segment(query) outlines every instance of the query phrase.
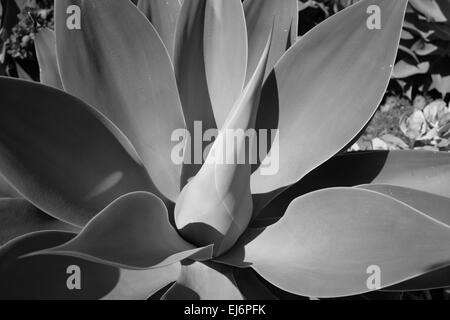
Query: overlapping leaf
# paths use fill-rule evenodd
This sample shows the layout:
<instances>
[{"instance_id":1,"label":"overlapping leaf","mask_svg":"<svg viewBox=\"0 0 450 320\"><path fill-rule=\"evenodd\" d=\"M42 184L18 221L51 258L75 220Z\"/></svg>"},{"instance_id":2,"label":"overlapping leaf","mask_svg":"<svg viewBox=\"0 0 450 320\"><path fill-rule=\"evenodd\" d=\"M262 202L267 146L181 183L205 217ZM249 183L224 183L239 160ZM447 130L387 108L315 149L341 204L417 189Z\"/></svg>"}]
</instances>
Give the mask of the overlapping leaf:
<instances>
[{"instance_id":1,"label":"overlapping leaf","mask_svg":"<svg viewBox=\"0 0 450 320\"><path fill-rule=\"evenodd\" d=\"M155 28L163 41L171 57L173 57L176 25L181 9L181 4L180 0L138 0L137 6L146 16Z\"/></svg>"},{"instance_id":2,"label":"overlapping leaf","mask_svg":"<svg viewBox=\"0 0 450 320\"><path fill-rule=\"evenodd\" d=\"M0 198L0 246L20 236L33 232L47 230L56 230L78 232L79 230L77 227L67 224L47 215L32 205L27 200L21 199L4 199Z\"/></svg>"},{"instance_id":3,"label":"overlapping leaf","mask_svg":"<svg viewBox=\"0 0 450 320\"><path fill-rule=\"evenodd\" d=\"M170 141L173 130L184 129L184 121L172 65L166 49L155 29L130 1L87 0L63 0L55 2L55 16L58 60L64 87L68 92L82 99L102 112L120 128L130 140L142 159L145 166L156 186L168 199L175 200L180 190L181 166L171 161L171 151L175 144ZM81 9L80 15L81 23L80 29L67 27L67 19L77 17L65 14L70 5L78 5Z\"/></svg>"},{"instance_id":4,"label":"overlapping leaf","mask_svg":"<svg viewBox=\"0 0 450 320\"><path fill-rule=\"evenodd\" d=\"M276 197L277 192L254 196L256 208L255 215L261 214L260 219L269 218L269 223L283 215L291 201L304 194L317 190L332 187L347 187L365 184L388 184L413 189L446 197L450 197L450 155L446 153L427 152L421 151L373 151L345 154L334 157L310 173L297 183Z\"/></svg>"},{"instance_id":5,"label":"overlapping leaf","mask_svg":"<svg viewBox=\"0 0 450 320\"><path fill-rule=\"evenodd\" d=\"M243 300L243 297L236 285L231 268L221 266L197 262L183 264L180 275L176 282L165 294L162 299L165 300Z\"/></svg>"},{"instance_id":6,"label":"overlapping leaf","mask_svg":"<svg viewBox=\"0 0 450 320\"><path fill-rule=\"evenodd\" d=\"M229 116L212 147L205 163L197 175L183 190L177 202L175 209L175 221L182 235L197 245L206 245L214 242L214 254L219 255L228 250L245 230L251 218L252 210L252 199L249 185L251 170L249 156L253 149L254 141L250 141L248 149L246 145L246 130L254 129L260 97L260 95L269 50L270 36L262 57L253 77L240 97L236 102Z\"/></svg>"},{"instance_id":7,"label":"overlapping leaf","mask_svg":"<svg viewBox=\"0 0 450 320\"><path fill-rule=\"evenodd\" d=\"M244 246L219 259L234 265L251 266L268 281L286 291L305 296L322 297L346 296L371 291L367 284L369 277L369 267L376 266L381 272L381 287L386 287L443 267L450 264L450 234L448 226L440 223L420 212L394 199L375 192L360 189L337 188L319 191L299 198L290 205L285 216L277 223L266 229L252 231L243 240Z\"/></svg>"},{"instance_id":8,"label":"overlapping leaf","mask_svg":"<svg viewBox=\"0 0 450 320\"><path fill-rule=\"evenodd\" d=\"M294 44L297 38L298 22L298 0L280 0L276 1L270 0L247 0L243 3L245 12L249 44L247 77L246 82L249 81L257 66L266 44L267 38L273 27L273 34L268 61L265 73L265 77L269 74L274 66L289 47Z\"/></svg>"},{"instance_id":9,"label":"overlapping leaf","mask_svg":"<svg viewBox=\"0 0 450 320\"><path fill-rule=\"evenodd\" d=\"M42 256L22 257L37 250L41 250L64 243L72 239L76 234L54 231L47 231L29 234L17 239L0 248L0 298L5 299L32 299L41 300L68 299L72 300L81 299L145 299L164 286L172 282L178 277L179 266L172 266L155 270L133 271L119 269L86 261L78 258L63 256ZM68 273L70 265L79 267L80 290L70 290L68 284L73 285L72 271Z\"/></svg>"},{"instance_id":10,"label":"overlapping leaf","mask_svg":"<svg viewBox=\"0 0 450 320\"><path fill-rule=\"evenodd\" d=\"M247 32L242 4L240 0L231 0L225 1L207 0L205 10L204 35L204 62L208 88L215 117L218 128L222 128L235 102L239 97L243 91L247 67Z\"/></svg>"},{"instance_id":11,"label":"overlapping leaf","mask_svg":"<svg viewBox=\"0 0 450 320\"><path fill-rule=\"evenodd\" d=\"M265 85L262 97L261 112L269 113L278 118L279 138L279 161L279 172L274 175L262 175L258 170L252 177L252 192L257 193L269 192L295 183L310 171L337 153L363 128L377 108L388 84L395 58L407 1L391 1L387 0L371 1L363 0L328 19L304 36L283 56ZM370 25L372 20L380 17L380 30ZM374 13L369 10L373 4L377 6ZM271 154L273 158L278 158L278 154ZM342 117L348 113L352 117Z\"/></svg>"},{"instance_id":12,"label":"overlapping leaf","mask_svg":"<svg viewBox=\"0 0 450 320\"><path fill-rule=\"evenodd\" d=\"M172 227L169 222L167 209L162 201L150 193L137 192L123 196L111 204L95 217L81 232L76 238L60 246L40 252L34 254L48 254L65 255L83 258L87 260L128 269L154 269L170 265L187 258L206 259L211 258L212 247L197 248L183 240Z\"/></svg>"},{"instance_id":13,"label":"overlapping leaf","mask_svg":"<svg viewBox=\"0 0 450 320\"><path fill-rule=\"evenodd\" d=\"M61 91L35 83L7 78L0 78L0 86L2 90L2 105L0 112L0 172L21 194L43 211L63 221L83 226L96 214L121 195L134 191L155 190L146 173L126 139L107 119L83 102Z\"/></svg>"}]
</instances>

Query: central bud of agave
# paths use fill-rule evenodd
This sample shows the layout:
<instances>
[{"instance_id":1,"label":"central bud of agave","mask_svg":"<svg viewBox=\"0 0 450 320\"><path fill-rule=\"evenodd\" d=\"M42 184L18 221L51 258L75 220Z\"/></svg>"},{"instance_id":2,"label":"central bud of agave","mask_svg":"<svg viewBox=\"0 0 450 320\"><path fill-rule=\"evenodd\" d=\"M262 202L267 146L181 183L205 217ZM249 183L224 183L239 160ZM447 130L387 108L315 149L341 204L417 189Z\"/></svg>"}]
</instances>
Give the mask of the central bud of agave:
<instances>
[{"instance_id":1,"label":"central bud of agave","mask_svg":"<svg viewBox=\"0 0 450 320\"><path fill-rule=\"evenodd\" d=\"M177 227L184 238L194 244L200 246L214 245L214 257L220 256L232 247L247 228L252 217L253 203L250 188L250 167L246 165L219 165L206 163L195 177L188 183L179 196L175 210L175 221Z\"/></svg>"}]
</instances>

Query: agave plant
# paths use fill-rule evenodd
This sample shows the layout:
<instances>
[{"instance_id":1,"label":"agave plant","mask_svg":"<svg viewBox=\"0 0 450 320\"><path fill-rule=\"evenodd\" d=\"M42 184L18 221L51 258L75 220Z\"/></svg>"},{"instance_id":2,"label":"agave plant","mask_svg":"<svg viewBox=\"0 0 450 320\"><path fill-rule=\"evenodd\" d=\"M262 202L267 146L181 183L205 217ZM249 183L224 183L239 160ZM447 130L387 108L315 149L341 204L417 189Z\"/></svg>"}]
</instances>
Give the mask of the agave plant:
<instances>
[{"instance_id":1,"label":"agave plant","mask_svg":"<svg viewBox=\"0 0 450 320\"><path fill-rule=\"evenodd\" d=\"M6 298L63 298L146 299L162 289L163 299L275 299L279 291L307 297L341 297L377 290L416 290L450 285L446 267L450 264L450 183L450 156L440 152L343 153L376 111L393 71L407 0L363 0L331 17L297 40L297 0L184 0L140 0L136 6L128 0L59 0L55 2L55 32L43 29L35 39L43 84L0 77L1 98L0 119L0 171L2 175L0 209L0 296ZM221 164L214 152L224 147L225 130L252 129L279 129L267 157L279 152L279 170L268 176L250 164ZM204 164L175 164L171 157L176 144L170 139L175 130L195 130L195 122L201 122L204 129L222 129L211 145ZM230 154L238 156L247 149L243 138ZM373 18L380 20L377 28L369 27Z\"/></svg>"}]
</instances>

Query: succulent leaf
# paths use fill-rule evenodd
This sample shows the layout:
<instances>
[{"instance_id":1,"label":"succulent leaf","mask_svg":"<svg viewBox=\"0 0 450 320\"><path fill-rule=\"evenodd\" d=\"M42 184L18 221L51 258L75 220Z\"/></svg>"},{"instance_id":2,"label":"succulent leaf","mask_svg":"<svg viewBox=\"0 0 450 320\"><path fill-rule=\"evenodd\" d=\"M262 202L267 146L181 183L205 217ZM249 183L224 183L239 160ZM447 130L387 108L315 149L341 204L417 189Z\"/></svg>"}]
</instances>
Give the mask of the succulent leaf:
<instances>
[{"instance_id":1,"label":"succulent leaf","mask_svg":"<svg viewBox=\"0 0 450 320\"><path fill-rule=\"evenodd\" d=\"M67 224L47 215L35 207L26 200L25 199L9 198L0 198L0 247L11 240L28 233L47 230L55 230L75 232L79 232L79 228L69 224Z\"/></svg>"},{"instance_id":2,"label":"succulent leaf","mask_svg":"<svg viewBox=\"0 0 450 320\"><path fill-rule=\"evenodd\" d=\"M243 297L236 285L231 268L224 266L213 265L199 262L188 263L183 265L178 280L165 294L161 300L243 300Z\"/></svg>"},{"instance_id":3,"label":"succulent leaf","mask_svg":"<svg viewBox=\"0 0 450 320\"><path fill-rule=\"evenodd\" d=\"M279 172L274 175L262 175L259 170L252 175L252 193L265 193L291 185L337 153L358 134L371 117L381 101L389 81L396 55L407 1L373 0L363 0L333 16L319 25L304 36L282 57L264 86L261 102L260 112L272 114L278 113L279 144L275 150L279 150ZM369 22L372 17L368 10L372 6L379 8L380 29L369 28ZM342 117L348 113L352 117Z\"/></svg>"},{"instance_id":4,"label":"succulent leaf","mask_svg":"<svg viewBox=\"0 0 450 320\"><path fill-rule=\"evenodd\" d=\"M268 214L273 217L281 216L291 201L304 194L324 188L356 186L364 184L389 184L435 194L450 198L450 154L441 152L406 151L373 151L345 154L334 157L307 175L297 183L283 192L278 191L266 194L254 195L255 211L255 217L262 213L261 219ZM269 203L271 208L264 209Z\"/></svg>"},{"instance_id":5,"label":"succulent leaf","mask_svg":"<svg viewBox=\"0 0 450 320\"><path fill-rule=\"evenodd\" d=\"M106 119L92 108L81 101L59 90L36 83L8 78L0 78L0 86L2 90L2 106L0 110L0 172L16 190L41 210L60 220L83 227L92 217L121 195L135 191L156 191L139 161L123 134Z\"/></svg>"},{"instance_id":6,"label":"succulent leaf","mask_svg":"<svg viewBox=\"0 0 450 320\"><path fill-rule=\"evenodd\" d=\"M181 101L186 123L186 128L191 135L195 133L195 122L201 123L203 131L217 128L208 88L205 65L204 42L205 16L205 11L207 0L198 0L196 1L184 1L182 5L181 12L177 24L177 28L175 38L174 67ZM190 178L196 175L201 167L201 163L193 163L192 159L186 159L183 168L181 182L181 186L184 187ZM207 144L202 144L202 151L206 148Z\"/></svg>"},{"instance_id":7,"label":"succulent leaf","mask_svg":"<svg viewBox=\"0 0 450 320\"><path fill-rule=\"evenodd\" d=\"M359 188L380 193L393 198L419 211L427 214L431 218L450 227L450 214L449 210L450 206L450 198L437 195L403 187L380 184L371 184L369 185L365 185L359 186Z\"/></svg>"},{"instance_id":8,"label":"succulent leaf","mask_svg":"<svg viewBox=\"0 0 450 320\"><path fill-rule=\"evenodd\" d=\"M173 131L185 127L172 65L166 49L155 29L135 6L129 1L87 0L64 0L55 2L55 16L58 60L64 87L66 91L80 98L99 110L119 127L129 139L140 156L153 182L164 196L171 200L177 199L180 189L181 166L171 161L171 153L175 144L169 141ZM66 10L71 5L78 5L81 9L81 29L72 29L66 27Z\"/></svg>"},{"instance_id":9,"label":"succulent leaf","mask_svg":"<svg viewBox=\"0 0 450 320\"><path fill-rule=\"evenodd\" d=\"M137 192L121 197L112 203L87 224L85 228L72 240L60 246L39 252L34 253L34 255L46 254L74 256L91 261L132 270L154 269L167 266L188 258L197 259L207 259L211 257L212 247L197 248L182 239L169 222L167 209L162 201L151 193Z\"/></svg>"},{"instance_id":10,"label":"succulent leaf","mask_svg":"<svg viewBox=\"0 0 450 320\"><path fill-rule=\"evenodd\" d=\"M42 232L32 233L17 239L0 248L0 299L22 299L45 300L50 299L55 300L68 299L72 300L83 299L146 299L160 289L176 279L179 271L179 264L154 270L137 271L125 270L90 262L77 258L65 256L38 256L24 257L22 256L35 251L59 245L73 239L75 234L57 231L46 231ZM81 290L68 290L67 284L69 275L67 271L69 266L79 266L81 274Z\"/></svg>"},{"instance_id":11,"label":"succulent leaf","mask_svg":"<svg viewBox=\"0 0 450 320\"><path fill-rule=\"evenodd\" d=\"M244 88L247 66L247 32L243 8L240 0L207 0L205 10L204 35L204 47L205 69L208 88L213 110L218 128L222 128L235 102L241 94Z\"/></svg>"},{"instance_id":12,"label":"succulent leaf","mask_svg":"<svg viewBox=\"0 0 450 320\"><path fill-rule=\"evenodd\" d=\"M37 59L39 64L40 70L40 82L47 85L52 86L63 91L63 87L61 79L57 60L56 47L56 37L54 31L47 28L43 28L36 35L34 40L35 44Z\"/></svg>"},{"instance_id":13,"label":"succulent leaf","mask_svg":"<svg viewBox=\"0 0 450 320\"><path fill-rule=\"evenodd\" d=\"M165 45L171 57L173 57L176 25L181 9L181 2L178 0L138 0L137 6L153 25L157 31Z\"/></svg>"},{"instance_id":14,"label":"succulent leaf","mask_svg":"<svg viewBox=\"0 0 450 320\"><path fill-rule=\"evenodd\" d=\"M185 238L198 245L214 244L214 256L220 255L228 250L245 230L251 218L253 205L249 185L251 170L250 162L247 158L253 148L254 141L249 141L249 147L246 146L246 130L254 129L265 68L269 51L270 37L263 55L253 77L236 103L213 145L206 161L199 173L193 178L183 190L177 201L175 209L175 220L177 227Z\"/></svg>"},{"instance_id":15,"label":"succulent leaf","mask_svg":"<svg viewBox=\"0 0 450 320\"><path fill-rule=\"evenodd\" d=\"M449 227L397 200L375 192L353 188L335 188L318 191L299 198L292 202L285 215L280 221L264 230L254 230L241 240L244 245L239 249L239 245L219 260L234 265L251 266L264 278L281 289L298 295L318 297L332 297L353 295L374 290L367 286L369 266L377 266L381 271L381 289L446 266L450 264L450 238Z\"/></svg>"},{"instance_id":16,"label":"succulent leaf","mask_svg":"<svg viewBox=\"0 0 450 320\"><path fill-rule=\"evenodd\" d=\"M248 66L246 83L249 81L257 66L266 44L267 37L273 27L273 34L268 61L265 73L265 78L270 73L277 62L291 45L294 44L297 38L298 22L298 0L247 0L243 3L245 12L248 35L249 46L248 59Z\"/></svg>"}]
</instances>

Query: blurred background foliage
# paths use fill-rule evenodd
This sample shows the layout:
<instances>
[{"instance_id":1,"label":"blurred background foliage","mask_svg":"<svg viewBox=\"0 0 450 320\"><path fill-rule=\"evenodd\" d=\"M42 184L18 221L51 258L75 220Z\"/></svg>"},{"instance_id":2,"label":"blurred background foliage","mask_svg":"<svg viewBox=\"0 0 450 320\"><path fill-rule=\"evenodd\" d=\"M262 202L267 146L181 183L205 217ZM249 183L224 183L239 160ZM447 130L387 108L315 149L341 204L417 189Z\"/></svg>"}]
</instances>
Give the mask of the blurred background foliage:
<instances>
[{"instance_id":1,"label":"blurred background foliage","mask_svg":"<svg viewBox=\"0 0 450 320\"><path fill-rule=\"evenodd\" d=\"M410 0L404 24L398 56L391 81L379 109L352 150L393 149L423 149L439 151L450 151L450 110L449 106L450 94L450 0ZM0 75L4 75L39 81L39 71L34 46L34 35L43 27L53 28L53 0L0 0ZM299 0L299 38L321 22L359 0Z\"/></svg>"}]
</instances>

